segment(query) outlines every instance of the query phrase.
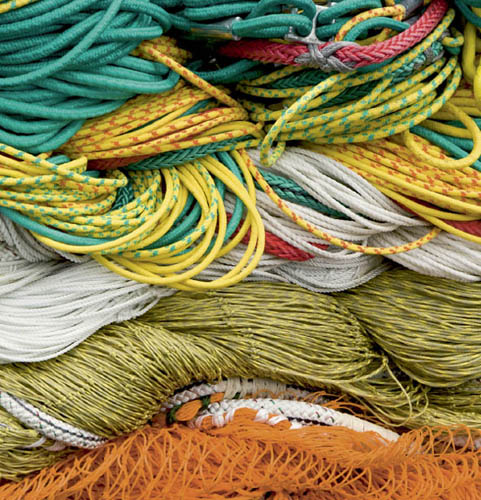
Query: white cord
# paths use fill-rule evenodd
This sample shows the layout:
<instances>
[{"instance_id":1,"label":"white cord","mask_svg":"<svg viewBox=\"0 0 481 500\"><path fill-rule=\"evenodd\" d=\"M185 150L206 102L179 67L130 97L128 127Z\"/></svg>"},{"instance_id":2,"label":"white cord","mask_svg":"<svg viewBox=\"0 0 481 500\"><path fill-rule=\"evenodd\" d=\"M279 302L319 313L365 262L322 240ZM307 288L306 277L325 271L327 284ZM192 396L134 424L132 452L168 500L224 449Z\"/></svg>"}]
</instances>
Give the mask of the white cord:
<instances>
[{"instance_id":1,"label":"white cord","mask_svg":"<svg viewBox=\"0 0 481 500\"><path fill-rule=\"evenodd\" d=\"M92 433L77 428L48 415L27 402L21 399L4 392L0 392L0 405L8 412L22 423L28 427L35 430L45 437L27 447L29 448L39 447L44 444L46 438L56 441L54 447L46 448L53 451L59 450L68 445L80 448L92 449L97 447L106 442L106 439L100 437Z\"/></svg>"},{"instance_id":2,"label":"white cord","mask_svg":"<svg viewBox=\"0 0 481 500\"><path fill-rule=\"evenodd\" d=\"M74 347L105 325L130 319L141 315L156 304L161 297L173 294L174 290L141 284L124 278L111 272L93 260L78 264L54 261L31 263L17 257L4 245L0 245L0 343L0 363L41 361L58 356Z\"/></svg>"},{"instance_id":3,"label":"white cord","mask_svg":"<svg viewBox=\"0 0 481 500\"><path fill-rule=\"evenodd\" d=\"M22 257L29 262L36 262L54 259L58 259L62 257L73 262L84 262L90 259L88 256L76 255L51 249L37 241L31 234L31 233L22 227L14 223L2 214L0 214L0 241L4 241L11 248L15 250L16 254Z\"/></svg>"},{"instance_id":4,"label":"white cord","mask_svg":"<svg viewBox=\"0 0 481 500\"><path fill-rule=\"evenodd\" d=\"M201 384L197 384L185 390L178 392L162 404L161 411L165 412L176 406L198 399L218 393L224 393L225 399L231 399L238 394L242 398L249 394L262 395L282 394L284 399L297 398L305 398L311 393L305 390L294 388L282 383L267 379L258 378L252 379L244 379L235 377L223 380L216 384L211 384L205 383Z\"/></svg>"},{"instance_id":5,"label":"white cord","mask_svg":"<svg viewBox=\"0 0 481 500\"><path fill-rule=\"evenodd\" d=\"M345 427L358 432L375 432L387 441L395 441L399 438L399 434L351 415L340 412L320 405L298 401L278 399L258 398L259 399L228 400L212 403L195 418L191 423L197 427L201 427L203 420L207 417L213 417L213 424L220 427L231 421L237 409L246 408L262 411L259 416L259 421L266 421L267 415L279 415L305 425L324 425Z\"/></svg>"},{"instance_id":6,"label":"white cord","mask_svg":"<svg viewBox=\"0 0 481 500\"><path fill-rule=\"evenodd\" d=\"M448 278L458 281L469 282L477 282L481 280L481 245L468 241L451 234L443 232L435 238L435 239L419 248L408 252L389 256L390 259L410 269L425 275ZM371 240L374 245L385 246L399 245L408 240L413 240L422 236L424 230L416 228L401 228L391 233L374 236Z\"/></svg>"}]
</instances>

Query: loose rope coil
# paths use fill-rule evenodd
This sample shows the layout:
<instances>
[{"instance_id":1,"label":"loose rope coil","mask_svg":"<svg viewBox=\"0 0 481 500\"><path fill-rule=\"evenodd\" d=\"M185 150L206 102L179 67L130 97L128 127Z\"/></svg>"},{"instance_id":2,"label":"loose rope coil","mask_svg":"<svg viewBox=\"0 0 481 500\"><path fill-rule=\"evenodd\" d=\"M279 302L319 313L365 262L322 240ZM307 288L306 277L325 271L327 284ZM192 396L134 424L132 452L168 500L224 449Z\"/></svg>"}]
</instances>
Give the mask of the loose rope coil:
<instances>
[{"instance_id":1,"label":"loose rope coil","mask_svg":"<svg viewBox=\"0 0 481 500\"><path fill-rule=\"evenodd\" d=\"M242 155L236 152L218 157L208 157L174 168L123 172L116 170L101 177L88 171L85 158L64 162L59 165L40 157L34 157L2 144L2 162L7 166L0 181L0 209L3 214L32 231L39 241L58 251L90 255L110 269L125 277L146 283L179 287L206 287L227 286L241 280L252 272L263 254L265 238L264 227L255 205L255 188ZM192 279L216 259L227 254L240 243L250 228L250 239L238 264L224 277L210 284ZM226 187L236 193L235 217L228 224L223 199ZM122 189L130 189L131 193L117 207L117 199ZM236 235L229 240L243 215L245 207L245 217Z\"/></svg>"},{"instance_id":2,"label":"loose rope coil","mask_svg":"<svg viewBox=\"0 0 481 500\"><path fill-rule=\"evenodd\" d=\"M405 72L405 66L413 68L417 58L424 57L423 67L427 60L425 51L433 46L453 20L454 12L450 11L437 28L425 39L406 54L379 68L376 67L368 72L349 75L334 74L326 77L323 81L309 89L301 89L300 97L283 110L280 116L274 115L274 123L268 127L268 132L261 145L261 159L264 165L272 165L277 161L288 140L306 140L319 143L332 143L361 142L390 136L404 131L418 124L439 110L453 94L459 84L461 77L461 71L455 56L448 59L442 58L435 62L429 61L426 68L416 71L414 77L394 85L397 70ZM316 108L332 99L345 89L347 85L356 86L370 81L379 82L364 99L326 109L321 115ZM439 95L435 89L440 87L447 82ZM280 141L271 152L276 140Z\"/></svg>"},{"instance_id":3,"label":"loose rope coil","mask_svg":"<svg viewBox=\"0 0 481 500\"><path fill-rule=\"evenodd\" d=\"M177 165L213 152L256 145L261 135L259 127L247 121L247 112L233 99L224 92L205 81L167 55L160 52L153 43L144 43L138 50L140 54L157 62L166 64L195 86L180 84L173 91L160 95L142 96L128 102L119 109L109 114L89 121L78 131L76 135L61 148L68 156L75 157L84 156L89 159L98 160L92 164L100 168L109 168L123 166L141 161L134 168L139 169L149 169ZM156 157L151 160L144 160L150 157Z\"/></svg>"}]
</instances>

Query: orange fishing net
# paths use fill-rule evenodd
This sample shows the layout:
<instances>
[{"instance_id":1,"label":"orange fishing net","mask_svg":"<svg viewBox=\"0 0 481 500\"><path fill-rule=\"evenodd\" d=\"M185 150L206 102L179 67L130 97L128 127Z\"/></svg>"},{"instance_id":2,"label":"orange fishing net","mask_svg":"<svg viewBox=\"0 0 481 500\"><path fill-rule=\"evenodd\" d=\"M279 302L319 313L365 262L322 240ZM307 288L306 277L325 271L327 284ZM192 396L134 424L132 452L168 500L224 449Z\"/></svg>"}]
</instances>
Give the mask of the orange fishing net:
<instances>
[{"instance_id":1,"label":"orange fishing net","mask_svg":"<svg viewBox=\"0 0 481 500\"><path fill-rule=\"evenodd\" d=\"M298 429L290 429L290 422L286 420L274 425L254 421L256 411L242 408L236 412L234 420L220 428L213 427L212 417L205 417L199 429L180 423L167 428L155 423L94 450L74 454L65 460L19 483L0 486L0 498L9 500L80 499L136 500L149 499L253 499L389 500L468 500L481 498L481 452L476 450L481 433L464 429L455 432L440 428L433 429L425 428L405 433L395 442L387 442L374 432L361 433L340 427L308 426Z\"/></svg>"}]
</instances>

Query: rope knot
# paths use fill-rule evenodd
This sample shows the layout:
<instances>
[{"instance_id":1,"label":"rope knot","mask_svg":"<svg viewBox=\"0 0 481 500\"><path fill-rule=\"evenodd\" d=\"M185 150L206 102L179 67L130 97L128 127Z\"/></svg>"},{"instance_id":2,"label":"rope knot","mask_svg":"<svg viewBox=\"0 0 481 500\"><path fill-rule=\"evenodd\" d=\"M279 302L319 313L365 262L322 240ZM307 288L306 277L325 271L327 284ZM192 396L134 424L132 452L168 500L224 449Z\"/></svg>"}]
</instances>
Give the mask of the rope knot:
<instances>
[{"instance_id":1,"label":"rope knot","mask_svg":"<svg viewBox=\"0 0 481 500\"><path fill-rule=\"evenodd\" d=\"M348 46L357 46L359 45L353 42L340 41L338 42L334 42L322 47L317 44L308 44L308 52L307 52L298 56L295 60L296 63L302 65L317 67L326 73L335 71L338 72L349 72L354 69L355 63L353 62L345 63L335 56L335 53L341 48Z\"/></svg>"}]
</instances>

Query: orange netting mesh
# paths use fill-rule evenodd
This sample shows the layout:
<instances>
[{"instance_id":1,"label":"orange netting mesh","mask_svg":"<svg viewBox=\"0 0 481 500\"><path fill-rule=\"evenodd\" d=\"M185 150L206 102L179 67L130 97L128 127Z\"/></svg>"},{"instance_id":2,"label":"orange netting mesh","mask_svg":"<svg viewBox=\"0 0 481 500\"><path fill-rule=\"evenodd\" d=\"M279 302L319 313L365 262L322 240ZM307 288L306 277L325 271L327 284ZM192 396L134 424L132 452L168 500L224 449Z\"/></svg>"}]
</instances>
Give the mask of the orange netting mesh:
<instances>
[{"instance_id":1,"label":"orange netting mesh","mask_svg":"<svg viewBox=\"0 0 481 500\"><path fill-rule=\"evenodd\" d=\"M274 426L253 421L255 410L237 410L234 420L221 428L214 428L210 417L204 419L201 429L194 429L180 423L170 427L148 426L94 450L79 453L18 483L10 483L0 487L0 498L12 500L128 499L282 499L293 498L331 500L359 499L436 500L467 500L480 498L481 486L480 452L476 446L481 433L464 429L453 431L443 428L425 428L403 434L397 442L389 443L373 432L360 433L339 427L311 426L293 430L286 420Z\"/></svg>"}]
</instances>

